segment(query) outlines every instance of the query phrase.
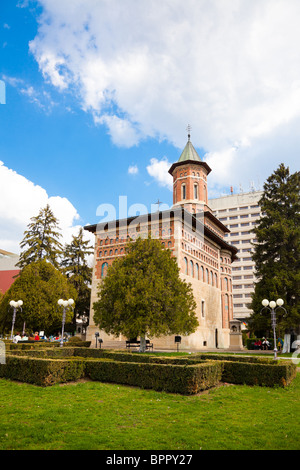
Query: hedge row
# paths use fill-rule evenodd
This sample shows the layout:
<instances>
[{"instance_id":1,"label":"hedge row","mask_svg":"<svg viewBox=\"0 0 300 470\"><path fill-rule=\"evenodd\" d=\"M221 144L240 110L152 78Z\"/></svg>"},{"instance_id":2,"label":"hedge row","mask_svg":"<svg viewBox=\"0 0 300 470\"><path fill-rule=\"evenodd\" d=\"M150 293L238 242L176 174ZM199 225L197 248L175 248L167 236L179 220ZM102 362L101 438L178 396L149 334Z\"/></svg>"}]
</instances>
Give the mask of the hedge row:
<instances>
[{"instance_id":1,"label":"hedge row","mask_svg":"<svg viewBox=\"0 0 300 470\"><path fill-rule=\"evenodd\" d=\"M191 359L199 358L203 360L218 360L236 362L258 363L261 364L278 364L278 360L275 360L271 357L265 357L251 356L253 357L238 355L206 354L196 353L192 355L191 354Z\"/></svg>"},{"instance_id":2,"label":"hedge row","mask_svg":"<svg viewBox=\"0 0 300 470\"><path fill-rule=\"evenodd\" d=\"M260 364L224 361L223 366L222 381L236 384L257 385L270 387L279 386L284 387L290 384L296 375L296 365L292 363L286 363L280 362L275 365L273 364Z\"/></svg>"},{"instance_id":3,"label":"hedge row","mask_svg":"<svg viewBox=\"0 0 300 470\"><path fill-rule=\"evenodd\" d=\"M274 386L285 386L291 383L296 374L296 365L288 361L275 361L271 359L254 357L218 355L197 354L184 357L170 357L143 355L133 353L72 347L50 348L34 350L18 350L10 351L6 358L6 365L0 365L0 377L4 377L45 386L77 379L87 376L94 380L118 383L184 394L193 394L216 385L220 381L238 384Z\"/></svg>"},{"instance_id":4,"label":"hedge row","mask_svg":"<svg viewBox=\"0 0 300 470\"><path fill-rule=\"evenodd\" d=\"M23 342L13 343L10 341L4 340L6 350L12 351L19 350L25 351L26 350L35 350L47 348L54 348L61 347L60 342L39 341L33 342ZM92 342L88 341L79 341L81 342L76 342L76 347L80 347L89 348ZM68 347L68 343L64 343L64 344L63 348Z\"/></svg>"},{"instance_id":5,"label":"hedge row","mask_svg":"<svg viewBox=\"0 0 300 470\"><path fill-rule=\"evenodd\" d=\"M81 360L64 360L42 359L27 357L12 356L8 355L6 358L6 363L0 365L0 377L42 386L46 386L77 380L85 376L85 363Z\"/></svg>"},{"instance_id":6,"label":"hedge row","mask_svg":"<svg viewBox=\"0 0 300 470\"><path fill-rule=\"evenodd\" d=\"M132 362L117 362L119 361L106 362L102 361L86 361L87 375L93 380L97 380L103 382L110 382L136 386L148 389L153 389L157 391L162 391L187 395L191 395L215 386L220 382L222 374L222 364L217 362L208 361L210 362L194 365L155 364Z\"/></svg>"},{"instance_id":7,"label":"hedge row","mask_svg":"<svg viewBox=\"0 0 300 470\"><path fill-rule=\"evenodd\" d=\"M86 377L104 382L109 382L142 387L156 390L190 395L217 385L221 381L222 371L222 362L209 362L193 365L155 364L132 362L119 362L104 358L100 360L79 358L53 359L30 357L27 353L27 356L11 355L6 356L6 364L0 365L0 377L16 380L42 386L47 386L63 382L73 381Z\"/></svg>"}]
</instances>

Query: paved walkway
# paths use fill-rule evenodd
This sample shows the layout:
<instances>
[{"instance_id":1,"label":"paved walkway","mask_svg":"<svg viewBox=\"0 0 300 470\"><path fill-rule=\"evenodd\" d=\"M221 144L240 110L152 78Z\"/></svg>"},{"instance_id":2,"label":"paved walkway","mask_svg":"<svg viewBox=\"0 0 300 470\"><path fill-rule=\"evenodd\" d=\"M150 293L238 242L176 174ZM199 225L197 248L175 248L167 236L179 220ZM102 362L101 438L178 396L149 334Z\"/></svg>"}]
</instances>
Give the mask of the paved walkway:
<instances>
[{"instance_id":1,"label":"paved walkway","mask_svg":"<svg viewBox=\"0 0 300 470\"><path fill-rule=\"evenodd\" d=\"M180 347L178 352L195 353L201 353L206 354L204 353L232 354L236 354L248 356L255 355L264 355L270 358L274 358L274 351L270 350L264 351L266 350L248 350L246 349L242 350L220 349L221 348L215 349L209 349L205 350L201 349L181 350ZM177 352L177 349L155 349L154 353L155 352ZM290 360L293 358L291 357L287 357L283 356L282 357L280 353L277 353L277 358L279 359L283 359Z\"/></svg>"}]
</instances>

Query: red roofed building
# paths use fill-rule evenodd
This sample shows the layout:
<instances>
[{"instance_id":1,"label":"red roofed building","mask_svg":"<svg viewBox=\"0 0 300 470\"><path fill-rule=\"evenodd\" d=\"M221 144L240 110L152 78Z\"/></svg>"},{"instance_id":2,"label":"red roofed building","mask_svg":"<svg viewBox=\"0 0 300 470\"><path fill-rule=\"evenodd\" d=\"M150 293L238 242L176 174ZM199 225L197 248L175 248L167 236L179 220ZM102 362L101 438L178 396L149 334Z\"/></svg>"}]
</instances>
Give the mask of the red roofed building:
<instances>
[{"instance_id":1,"label":"red roofed building","mask_svg":"<svg viewBox=\"0 0 300 470\"><path fill-rule=\"evenodd\" d=\"M15 276L19 273L20 269L16 265L19 260L19 256L13 253L5 251L0 248L0 292L4 294L8 290L15 280Z\"/></svg>"}]
</instances>

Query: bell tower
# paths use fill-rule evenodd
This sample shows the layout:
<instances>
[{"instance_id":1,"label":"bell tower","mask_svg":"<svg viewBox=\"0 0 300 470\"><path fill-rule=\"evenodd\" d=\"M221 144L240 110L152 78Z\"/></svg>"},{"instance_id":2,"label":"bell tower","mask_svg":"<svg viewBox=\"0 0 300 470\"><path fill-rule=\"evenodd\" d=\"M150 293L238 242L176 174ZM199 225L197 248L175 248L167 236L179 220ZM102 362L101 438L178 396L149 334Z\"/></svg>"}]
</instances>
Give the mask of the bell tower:
<instances>
[{"instance_id":1,"label":"bell tower","mask_svg":"<svg viewBox=\"0 0 300 470\"><path fill-rule=\"evenodd\" d=\"M188 137L188 141L178 161L171 166L169 172L173 177L173 207L183 206L187 210L192 213L196 213L209 210L208 203L207 178L208 174L212 171L207 163L202 161L191 142L189 132ZM189 127L187 131L191 131Z\"/></svg>"}]
</instances>

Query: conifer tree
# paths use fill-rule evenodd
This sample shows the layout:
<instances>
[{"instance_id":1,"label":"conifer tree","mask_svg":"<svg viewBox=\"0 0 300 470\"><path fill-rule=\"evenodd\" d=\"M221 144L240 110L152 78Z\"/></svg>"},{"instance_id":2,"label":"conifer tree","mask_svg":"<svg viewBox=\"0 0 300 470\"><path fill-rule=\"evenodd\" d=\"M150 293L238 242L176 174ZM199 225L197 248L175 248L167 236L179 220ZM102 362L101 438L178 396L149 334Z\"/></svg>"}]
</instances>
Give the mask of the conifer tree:
<instances>
[{"instance_id":1,"label":"conifer tree","mask_svg":"<svg viewBox=\"0 0 300 470\"><path fill-rule=\"evenodd\" d=\"M61 270L66 276L77 291L77 299L75 308L74 323L74 327L76 327L76 319L89 316L92 275L92 269L88 264L87 257L94 252L93 247L89 245L89 241L83 239L84 234L82 228L80 228L78 235L73 237L71 243L65 245L63 252L61 264Z\"/></svg>"},{"instance_id":2,"label":"conifer tree","mask_svg":"<svg viewBox=\"0 0 300 470\"><path fill-rule=\"evenodd\" d=\"M43 210L42 208L36 217L32 217L27 229L24 233L24 237L20 245L21 249L25 249L21 253L17 266L22 269L29 264L38 260L45 259L53 264L54 267L58 268L59 264L58 259L62 251L62 246L58 239L61 237L58 226L58 221L55 217L48 204Z\"/></svg>"},{"instance_id":3,"label":"conifer tree","mask_svg":"<svg viewBox=\"0 0 300 470\"><path fill-rule=\"evenodd\" d=\"M139 336L141 341L140 352L145 349L145 336L156 337L173 334L179 334L188 335L195 331L198 325L198 321L195 313L196 305L191 286L179 278L179 270L176 259L171 255L171 251L162 248L161 244L158 240L138 238L135 242L129 242L126 255L114 261L108 269L107 274L100 285L98 294L99 300L94 303L94 322L107 333L118 336L122 334L130 339Z\"/></svg>"},{"instance_id":4,"label":"conifer tree","mask_svg":"<svg viewBox=\"0 0 300 470\"><path fill-rule=\"evenodd\" d=\"M276 301L279 297L285 301L284 305L288 314L283 318L283 311L278 310L277 316L281 334L285 327L298 329L300 324L300 198L299 194L300 184L300 172L290 174L289 168L281 163L278 168L266 181L263 194L259 202L262 210L262 216L254 230L257 241L254 245L253 261L255 261L256 275L258 279L252 299L251 307L253 311L250 324L255 330L270 330L270 313L266 311L261 313L262 307L261 303L264 298Z\"/></svg>"},{"instance_id":5,"label":"conifer tree","mask_svg":"<svg viewBox=\"0 0 300 470\"><path fill-rule=\"evenodd\" d=\"M12 319L12 309L8 307L11 300L17 300L21 299L23 301L22 312L17 312L15 331L22 331L24 321L26 325L26 330L29 334L35 331L44 330L47 335L56 330L56 332L61 329L62 321L62 311L58 306L57 302L59 298L67 299L71 298L76 301L77 293L75 289L64 275L50 263L43 259L31 263L23 268L18 277L5 294L0 304L0 331L3 333L10 330ZM66 323L72 323L73 315L73 311L68 311L66 317Z\"/></svg>"}]
</instances>

